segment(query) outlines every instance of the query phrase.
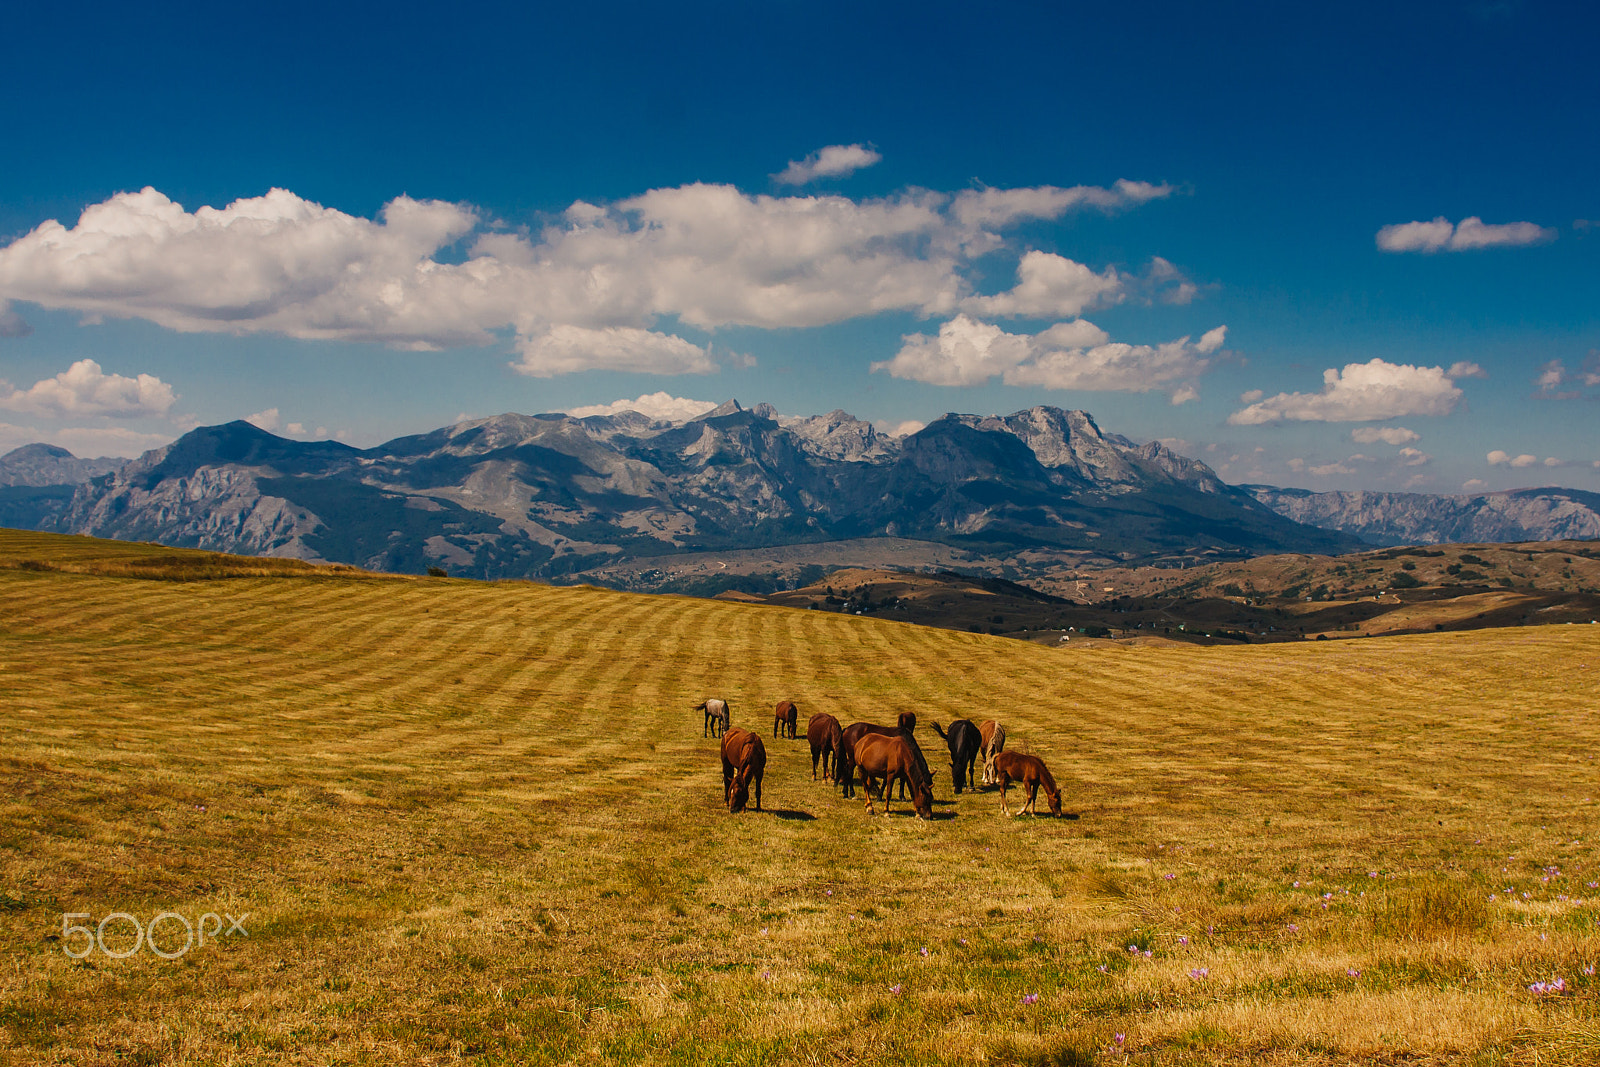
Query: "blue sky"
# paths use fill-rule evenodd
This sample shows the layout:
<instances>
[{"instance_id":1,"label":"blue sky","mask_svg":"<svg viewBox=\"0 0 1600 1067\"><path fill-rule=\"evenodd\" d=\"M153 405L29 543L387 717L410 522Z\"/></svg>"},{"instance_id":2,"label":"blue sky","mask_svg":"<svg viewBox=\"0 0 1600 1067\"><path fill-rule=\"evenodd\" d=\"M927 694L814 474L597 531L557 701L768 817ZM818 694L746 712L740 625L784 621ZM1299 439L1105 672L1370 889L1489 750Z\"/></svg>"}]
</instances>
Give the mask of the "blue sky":
<instances>
[{"instance_id":1,"label":"blue sky","mask_svg":"<svg viewBox=\"0 0 1600 1067\"><path fill-rule=\"evenodd\" d=\"M355 5L101 7L10 14L0 93L7 117L0 209L0 448L50 439L82 455L137 453L193 426L249 416L288 436L335 436L362 445L498 411L582 410L647 396L666 415L732 397L801 415L841 408L894 429L952 412L1007 412L1040 403L1091 410L1105 430L1169 441L1236 482L1448 492L1554 484L1600 490L1600 184L1600 67L1591 58L1600 19L1584 4L1473 1L1441 4L1209 5L750 4L466 6L447 12Z\"/></svg>"}]
</instances>

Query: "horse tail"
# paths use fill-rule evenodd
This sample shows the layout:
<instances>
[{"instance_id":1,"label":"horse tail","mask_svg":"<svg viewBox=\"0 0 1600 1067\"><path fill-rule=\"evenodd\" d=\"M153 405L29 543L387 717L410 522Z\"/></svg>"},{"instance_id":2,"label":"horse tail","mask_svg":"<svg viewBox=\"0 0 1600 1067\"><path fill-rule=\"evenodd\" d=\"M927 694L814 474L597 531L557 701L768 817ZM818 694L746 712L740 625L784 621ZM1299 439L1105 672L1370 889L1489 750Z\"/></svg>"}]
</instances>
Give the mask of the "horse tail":
<instances>
[{"instance_id":1,"label":"horse tail","mask_svg":"<svg viewBox=\"0 0 1600 1067\"><path fill-rule=\"evenodd\" d=\"M948 741L948 737L946 733L936 721L930 720L930 724L942 739Z\"/></svg>"}]
</instances>

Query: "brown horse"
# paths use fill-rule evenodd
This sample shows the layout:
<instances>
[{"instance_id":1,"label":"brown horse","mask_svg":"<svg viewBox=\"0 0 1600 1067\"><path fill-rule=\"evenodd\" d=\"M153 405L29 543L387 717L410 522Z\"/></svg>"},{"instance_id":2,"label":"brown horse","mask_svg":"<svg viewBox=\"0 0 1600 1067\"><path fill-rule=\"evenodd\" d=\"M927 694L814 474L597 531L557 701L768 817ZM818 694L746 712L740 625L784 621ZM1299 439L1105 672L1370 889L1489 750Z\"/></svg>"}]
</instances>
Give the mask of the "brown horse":
<instances>
[{"instance_id":1,"label":"brown horse","mask_svg":"<svg viewBox=\"0 0 1600 1067\"><path fill-rule=\"evenodd\" d=\"M748 730L733 727L723 735L721 749L726 801L728 810L733 813L745 811L752 784L754 788L755 810L761 811L761 790L766 762L766 754L761 738Z\"/></svg>"},{"instance_id":2,"label":"brown horse","mask_svg":"<svg viewBox=\"0 0 1600 1067\"><path fill-rule=\"evenodd\" d=\"M790 739L795 739L798 708L792 701L782 700L775 707L773 734L775 738L785 736Z\"/></svg>"},{"instance_id":3,"label":"brown horse","mask_svg":"<svg viewBox=\"0 0 1600 1067\"><path fill-rule=\"evenodd\" d=\"M1038 788L1042 785L1046 792L1051 815L1061 817L1060 795L1055 781L1042 760L1035 756L1003 751L995 757L994 768L1000 784L1002 810L1008 817L1013 814L1007 804L1006 797L1009 786L1013 781L1020 783L1025 790L1026 801L1018 813L1036 814L1036 801Z\"/></svg>"},{"instance_id":4,"label":"brown horse","mask_svg":"<svg viewBox=\"0 0 1600 1067\"><path fill-rule=\"evenodd\" d=\"M703 710L705 714L705 726L703 730L703 737L708 735L714 738L724 735L731 725L731 711L726 701L718 698L710 698L696 706L696 710Z\"/></svg>"},{"instance_id":5,"label":"brown horse","mask_svg":"<svg viewBox=\"0 0 1600 1067\"><path fill-rule=\"evenodd\" d=\"M824 782L836 779L841 759L842 731L838 720L830 714L819 713L812 716L808 723L808 740L811 750L813 774L813 780L817 779L817 764L820 756ZM830 762L833 769L830 774Z\"/></svg>"},{"instance_id":6,"label":"brown horse","mask_svg":"<svg viewBox=\"0 0 1600 1067\"><path fill-rule=\"evenodd\" d=\"M871 734L892 735L904 738L910 747L925 776L931 782L933 777L921 750L912 733L897 727L881 726L864 722L858 722L844 729L835 767L835 780L842 786L843 794L846 798L854 796L853 781L854 777L853 754L856 744L865 736ZM905 799L903 783L901 799Z\"/></svg>"},{"instance_id":7,"label":"brown horse","mask_svg":"<svg viewBox=\"0 0 1600 1067\"><path fill-rule=\"evenodd\" d=\"M897 721L897 727L910 732L914 732L916 727L917 720L916 713L909 711L899 713Z\"/></svg>"},{"instance_id":8,"label":"brown horse","mask_svg":"<svg viewBox=\"0 0 1600 1067\"><path fill-rule=\"evenodd\" d=\"M997 754L1004 750L1006 735L1004 727L994 720L987 720L979 727L982 744L980 751L984 763L983 783L987 785L998 781L994 771L994 759Z\"/></svg>"},{"instance_id":9,"label":"brown horse","mask_svg":"<svg viewBox=\"0 0 1600 1067\"><path fill-rule=\"evenodd\" d=\"M924 764L913 751L909 741L900 734L867 734L855 744L852 759L859 771L869 817L874 813L871 785L873 779L882 779L885 816L889 814L891 786L896 780L909 784L912 802L918 819L932 819L932 789Z\"/></svg>"}]
</instances>

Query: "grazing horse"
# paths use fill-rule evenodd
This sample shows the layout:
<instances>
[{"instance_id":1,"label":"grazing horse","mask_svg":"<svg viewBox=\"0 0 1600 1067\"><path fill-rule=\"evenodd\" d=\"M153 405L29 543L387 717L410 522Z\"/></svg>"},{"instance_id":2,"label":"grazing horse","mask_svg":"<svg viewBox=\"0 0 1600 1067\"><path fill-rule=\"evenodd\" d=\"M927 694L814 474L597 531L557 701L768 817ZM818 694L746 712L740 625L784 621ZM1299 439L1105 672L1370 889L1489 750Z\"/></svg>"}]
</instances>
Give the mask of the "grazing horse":
<instances>
[{"instance_id":1,"label":"grazing horse","mask_svg":"<svg viewBox=\"0 0 1600 1067\"><path fill-rule=\"evenodd\" d=\"M837 719L829 713L819 713L812 716L808 723L808 739L811 749L813 780L817 779L817 764L820 756L824 781L833 781L838 774L843 742L841 727ZM830 775L830 761L833 770Z\"/></svg>"},{"instance_id":2,"label":"grazing horse","mask_svg":"<svg viewBox=\"0 0 1600 1067\"><path fill-rule=\"evenodd\" d=\"M835 779L843 788L843 795L848 798L854 795L853 785L854 769L852 762L855 745L865 736L872 734L902 736L907 742L920 766L923 774L931 782L933 777L921 750L912 733L899 727L881 726L858 721L844 730L835 766ZM903 781L901 799L905 799Z\"/></svg>"},{"instance_id":3,"label":"grazing horse","mask_svg":"<svg viewBox=\"0 0 1600 1067\"><path fill-rule=\"evenodd\" d=\"M774 737L785 736L790 739L795 739L798 708L792 701L784 700L776 704L774 720Z\"/></svg>"},{"instance_id":4,"label":"grazing horse","mask_svg":"<svg viewBox=\"0 0 1600 1067\"><path fill-rule=\"evenodd\" d=\"M913 733L916 727L917 720L916 713L909 711L899 713L897 721L897 727Z\"/></svg>"},{"instance_id":5,"label":"grazing horse","mask_svg":"<svg viewBox=\"0 0 1600 1067\"><path fill-rule=\"evenodd\" d=\"M866 734L855 744L853 751L853 761L859 771L869 817L874 811L870 782L880 778L883 782L882 794L885 802L885 815L889 814L892 783L897 780L910 785L912 802L918 819L932 819L932 788L925 766L914 752L906 736L896 734Z\"/></svg>"},{"instance_id":6,"label":"grazing horse","mask_svg":"<svg viewBox=\"0 0 1600 1067\"><path fill-rule=\"evenodd\" d=\"M1001 797L1002 809L1008 817L1012 815L1006 801L1007 790L1013 781L1019 782L1025 790L1027 800L1018 813L1036 814L1036 803L1037 791L1041 785L1045 788L1051 815L1061 817L1060 795L1054 779L1045 765L1038 757L1011 752L1001 752L995 758L994 765L1001 787Z\"/></svg>"},{"instance_id":7,"label":"grazing horse","mask_svg":"<svg viewBox=\"0 0 1600 1067\"><path fill-rule=\"evenodd\" d=\"M957 795L961 794L964 781L976 792L976 786L973 781L974 765L982 744L981 734L976 724L967 719L959 719L952 722L947 732L936 722L932 722L933 729L945 740L949 749L954 790Z\"/></svg>"},{"instance_id":8,"label":"grazing horse","mask_svg":"<svg viewBox=\"0 0 1600 1067\"><path fill-rule=\"evenodd\" d=\"M705 702L696 706L696 710L703 710L705 714L705 726L703 730L703 736L719 737L725 735L731 724L731 715L729 706L726 701L718 698L708 698Z\"/></svg>"},{"instance_id":9,"label":"grazing horse","mask_svg":"<svg viewBox=\"0 0 1600 1067\"><path fill-rule=\"evenodd\" d=\"M722 737L721 754L727 807L732 814L744 811L753 785L756 811L761 811L761 790L767 756L761 738L752 732L741 728L731 728Z\"/></svg>"},{"instance_id":10,"label":"grazing horse","mask_svg":"<svg viewBox=\"0 0 1600 1067\"><path fill-rule=\"evenodd\" d=\"M982 741L981 752L984 763L983 780L984 784L995 784L998 780L994 771L994 760L996 755L1004 750L1006 735L1004 727L994 720L987 720L979 727Z\"/></svg>"}]
</instances>

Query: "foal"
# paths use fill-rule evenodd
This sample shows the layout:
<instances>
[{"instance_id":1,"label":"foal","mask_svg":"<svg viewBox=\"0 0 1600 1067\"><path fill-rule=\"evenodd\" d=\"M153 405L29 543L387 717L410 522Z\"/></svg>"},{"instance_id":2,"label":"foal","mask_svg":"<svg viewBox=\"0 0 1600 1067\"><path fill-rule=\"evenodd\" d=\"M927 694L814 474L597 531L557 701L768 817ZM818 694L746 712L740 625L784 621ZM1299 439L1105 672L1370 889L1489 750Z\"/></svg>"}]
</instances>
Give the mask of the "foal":
<instances>
[{"instance_id":1,"label":"foal","mask_svg":"<svg viewBox=\"0 0 1600 1067\"><path fill-rule=\"evenodd\" d=\"M827 713L819 713L812 716L808 723L808 740L811 750L813 781L817 779L817 764L820 756L823 781L832 781L838 777L843 740L841 726L835 717Z\"/></svg>"},{"instance_id":2,"label":"foal","mask_svg":"<svg viewBox=\"0 0 1600 1067\"><path fill-rule=\"evenodd\" d=\"M1002 809L1008 817L1013 814L1007 804L1006 797L1009 786L1013 781L1020 783L1025 790L1026 801L1018 813L1036 814L1037 791L1041 785L1045 788L1051 815L1061 817L1060 795L1056 783L1045 764L1038 757L1011 752L1001 752L994 758L994 767L1000 786Z\"/></svg>"}]
</instances>

